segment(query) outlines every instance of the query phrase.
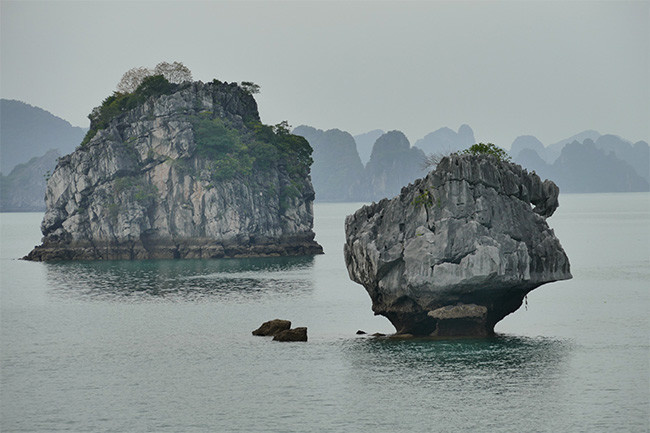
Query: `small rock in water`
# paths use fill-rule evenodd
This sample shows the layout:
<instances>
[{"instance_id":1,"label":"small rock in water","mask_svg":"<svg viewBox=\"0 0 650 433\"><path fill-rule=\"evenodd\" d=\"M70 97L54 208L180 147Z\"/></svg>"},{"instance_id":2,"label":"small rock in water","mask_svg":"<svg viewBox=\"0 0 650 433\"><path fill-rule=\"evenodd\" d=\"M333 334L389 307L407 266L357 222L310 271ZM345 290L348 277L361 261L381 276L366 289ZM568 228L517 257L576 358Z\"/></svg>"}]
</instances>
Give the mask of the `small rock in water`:
<instances>
[{"instance_id":1,"label":"small rock in water","mask_svg":"<svg viewBox=\"0 0 650 433\"><path fill-rule=\"evenodd\" d=\"M307 327L296 327L298 328L284 330L276 334L273 339L275 341L289 342L294 341L308 341L307 332Z\"/></svg>"},{"instance_id":2,"label":"small rock in water","mask_svg":"<svg viewBox=\"0 0 650 433\"><path fill-rule=\"evenodd\" d=\"M254 336L274 336L280 332L290 329L291 325L291 321L279 319L275 319L270 321L265 322L257 329L251 332Z\"/></svg>"},{"instance_id":3,"label":"small rock in water","mask_svg":"<svg viewBox=\"0 0 650 433\"><path fill-rule=\"evenodd\" d=\"M356 335L363 335L367 334L366 332L362 330L358 330L356 333Z\"/></svg>"}]
</instances>

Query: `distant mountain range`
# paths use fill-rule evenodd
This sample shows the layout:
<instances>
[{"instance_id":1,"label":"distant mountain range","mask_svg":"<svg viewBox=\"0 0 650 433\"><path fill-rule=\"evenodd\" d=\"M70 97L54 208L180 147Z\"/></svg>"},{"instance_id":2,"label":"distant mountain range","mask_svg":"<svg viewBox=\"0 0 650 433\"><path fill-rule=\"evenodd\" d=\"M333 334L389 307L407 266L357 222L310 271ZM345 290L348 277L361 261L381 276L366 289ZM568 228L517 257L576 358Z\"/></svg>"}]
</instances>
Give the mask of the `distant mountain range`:
<instances>
[{"instance_id":1,"label":"distant mountain range","mask_svg":"<svg viewBox=\"0 0 650 433\"><path fill-rule=\"evenodd\" d=\"M530 170L534 170L541 177L553 180L560 188L562 192L588 193L593 192L633 192L650 190L650 146L644 141L633 143L614 135L601 135L596 131L588 130L557 143L545 146L533 136L522 136L515 139L510 151L513 161Z\"/></svg>"},{"instance_id":2,"label":"distant mountain range","mask_svg":"<svg viewBox=\"0 0 650 433\"><path fill-rule=\"evenodd\" d=\"M380 129L376 129L359 135L355 135L354 138L361 161L364 165L367 164L370 159L373 147L375 142L379 137L386 132Z\"/></svg>"},{"instance_id":3,"label":"distant mountain range","mask_svg":"<svg viewBox=\"0 0 650 433\"><path fill-rule=\"evenodd\" d=\"M51 150L55 149L62 155L70 153L78 146L86 133L88 128L74 127L68 122L40 108L32 106L23 102L14 100L0 99L0 172L7 176L16 165L27 162L35 156L41 156Z\"/></svg>"},{"instance_id":4,"label":"distant mountain range","mask_svg":"<svg viewBox=\"0 0 650 433\"><path fill-rule=\"evenodd\" d=\"M368 160L364 167L358 153L356 140L349 133L334 129L324 131L303 125L294 129L292 133L306 138L313 148L312 182L314 186L317 201L337 202L346 201L373 201L398 194L403 186L426 174L423 164L426 156L423 151L411 146L405 135L399 131L385 132L376 130L358 137L365 140L376 135Z\"/></svg>"},{"instance_id":5,"label":"distant mountain range","mask_svg":"<svg viewBox=\"0 0 650 433\"><path fill-rule=\"evenodd\" d=\"M359 201L360 194L359 190L364 168L358 153L355 140L349 133L335 129L326 131L303 125L294 129L291 133L305 137L313 148L312 156L314 160L311 169L312 184L317 192L317 200L324 201Z\"/></svg>"},{"instance_id":6,"label":"distant mountain range","mask_svg":"<svg viewBox=\"0 0 650 433\"><path fill-rule=\"evenodd\" d=\"M406 136L401 131L391 131L384 134L377 139L373 147L370 159L366 165L363 175L363 182L360 189L360 201L378 201L384 198L397 195L403 187L417 179L426 175L427 171L424 165L425 155L422 150L411 146Z\"/></svg>"},{"instance_id":7,"label":"distant mountain range","mask_svg":"<svg viewBox=\"0 0 650 433\"><path fill-rule=\"evenodd\" d=\"M54 171L57 158L73 151L80 143L88 129L73 126L68 122L40 108L15 100L0 99L0 211L41 211L45 209L44 196L47 171Z\"/></svg>"},{"instance_id":8,"label":"distant mountain range","mask_svg":"<svg viewBox=\"0 0 650 433\"><path fill-rule=\"evenodd\" d=\"M301 126L293 130L295 134L304 136L314 148L314 163L312 167L312 177L317 201L375 201L397 195L402 187L426 174L423 164L426 155L444 155L464 150L476 142L473 130L467 125L463 125L456 131L445 127L432 132L410 145L406 137L399 131L384 133L381 129L354 136L339 130L322 131L308 126ZM519 136L514 141L509 152L515 162L558 184L562 192L588 193L593 192L629 192L650 190L649 182L650 154L648 144L642 140L634 144L615 135L603 135L593 130L587 130L547 146L532 135ZM367 159L361 157L361 149L368 155ZM371 149L368 143L374 138L374 142Z\"/></svg>"},{"instance_id":9,"label":"distant mountain range","mask_svg":"<svg viewBox=\"0 0 650 433\"><path fill-rule=\"evenodd\" d=\"M476 143L473 130L467 125L463 124L456 132L449 128L445 127L439 129L426 135L415 142L414 146L423 150L427 155L431 154L446 155L464 150Z\"/></svg>"},{"instance_id":10,"label":"distant mountain range","mask_svg":"<svg viewBox=\"0 0 650 433\"><path fill-rule=\"evenodd\" d=\"M533 150L547 163L552 164L559 156L562 150L566 144L576 141L582 143L585 139L596 140L601 136L597 131L591 130L587 130L547 146L543 146L545 145L535 137L531 135L526 135L517 137L512 144L509 152L514 158L524 149L529 149Z\"/></svg>"},{"instance_id":11,"label":"distant mountain range","mask_svg":"<svg viewBox=\"0 0 650 433\"><path fill-rule=\"evenodd\" d=\"M45 211L45 194L47 177L53 172L58 160L61 155L58 150L53 149L38 157L34 157L29 161L25 163L17 165L8 176L0 175L0 211L7 212L22 212Z\"/></svg>"},{"instance_id":12,"label":"distant mountain range","mask_svg":"<svg viewBox=\"0 0 650 433\"><path fill-rule=\"evenodd\" d=\"M444 155L463 150L475 143L474 133L469 125L461 125L457 131L444 127L431 132L411 145L405 135L399 131L385 131L378 129L354 136L338 129L322 130L303 125L294 129L293 133L305 137L313 147L312 181L316 192L316 200L330 202L353 201L376 201L399 194L402 187L427 173L424 163L426 154ZM641 141L634 143L613 135L603 135L593 130L588 130L547 146L531 134L517 137L512 144L509 152L515 162L558 184L562 192L625 192L650 190L650 152L648 143ZM73 151L83 138L88 129L76 127L46 111L19 101L1 99L0 109L1 128L0 133L0 211L41 211L45 209L44 199L47 174L55 169L57 158Z\"/></svg>"}]
</instances>

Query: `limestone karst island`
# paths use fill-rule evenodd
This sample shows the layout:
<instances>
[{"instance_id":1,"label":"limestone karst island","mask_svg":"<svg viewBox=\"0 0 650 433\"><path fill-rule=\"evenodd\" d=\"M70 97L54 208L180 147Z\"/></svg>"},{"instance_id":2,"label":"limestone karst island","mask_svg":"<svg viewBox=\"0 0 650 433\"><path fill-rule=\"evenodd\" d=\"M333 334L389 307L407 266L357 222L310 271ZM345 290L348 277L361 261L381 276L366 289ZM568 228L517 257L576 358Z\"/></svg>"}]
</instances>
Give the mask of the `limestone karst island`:
<instances>
[{"instance_id":1,"label":"limestone karst island","mask_svg":"<svg viewBox=\"0 0 650 433\"><path fill-rule=\"evenodd\" d=\"M569 261L560 243L545 221L558 207L559 188L549 180L541 181L537 175L507 161L504 152L492 145L476 144L463 154L455 154L442 158L435 170L402 190L399 196L363 207L346 219L345 261L351 279L363 285L372 299L373 312L388 317L400 336L491 336L497 322L520 307L527 293L545 283L571 278Z\"/></svg>"},{"instance_id":2,"label":"limestone karst island","mask_svg":"<svg viewBox=\"0 0 650 433\"><path fill-rule=\"evenodd\" d=\"M314 241L313 222L314 191L309 176L312 149L304 138L290 134L286 122L272 127L261 123L254 95L258 87L252 83L226 83L215 80L208 83L174 80L172 73L140 78L138 87L116 92L90 113L90 130L78 148L71 154L60 159L47 184L46 201L47 209L42 223L43 243L30 252L26 260L66 260L194 258L294 255L323 253L321 246Z\"/></svg>"},{"instance_id":3,"label":"limestone karst island","mask_svg":"<svg viewBox=\"0 0 650 433\"><path fill-rule=\"evenodd\" d=\"M274 126L262 125L254 95L259 89L254 83L194 82L174 72L184 72L180 64L160 74L125 75L116 92L90 113L90 130L74 152L61 158L47 183L46 212L42 222L43 242L24 258L41 261L66 260L165 259L306 255L323 253L313 231L313 202L315 195L310 176L312 148L305 138L290 133L286 122ZM403 188L398 196L365 206L346 218L344 256L350 278L364 286L370 296L374 313L387 317L401 336L492 336L496 322L520 307L528 292L545 283L571 278L569 260L546 220L558 207L559 187L510 162L506 152L493 145L476 144L466 151L442 157L433 171ZM401 134L390 133L401 141L406 150L409 142Z\"/></svg>"}]
</instances>

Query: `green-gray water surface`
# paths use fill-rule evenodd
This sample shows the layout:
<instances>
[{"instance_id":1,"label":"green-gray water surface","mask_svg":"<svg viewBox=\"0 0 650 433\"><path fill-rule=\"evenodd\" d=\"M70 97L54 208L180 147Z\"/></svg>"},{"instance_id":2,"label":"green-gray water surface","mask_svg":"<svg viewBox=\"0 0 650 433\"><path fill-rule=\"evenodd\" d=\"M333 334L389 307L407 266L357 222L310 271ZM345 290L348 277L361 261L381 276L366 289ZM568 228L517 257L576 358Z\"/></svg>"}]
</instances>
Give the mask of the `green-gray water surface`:
<instances>
[{"instance_id":1,"label":"green-gray water surface","mask_svg":"<svg viewBox=\"0 0 650 433\"><path fill-rule=\"evenodd\" d=\"M349 280L342 255L344 217L360 204L316 204L315 231L327 254L313 257L233 260L112 262L42 264L16 260L38 243L41 214L1 214L0 270L0 430L10 432L208 432L574 432L649 431L649 370L650 194L622 194L561 195L561 207L549 221L571 260L574 279L542 286L528 295L528 305L497 324L496 338L431 341L389 341L354 335L357 330L390 333L392 328L386 319L372 316L370 300L362 287ZM309 328L308 343L279 343L250 334L263 321L280 317Z\"/></svg>"}]
</instances>

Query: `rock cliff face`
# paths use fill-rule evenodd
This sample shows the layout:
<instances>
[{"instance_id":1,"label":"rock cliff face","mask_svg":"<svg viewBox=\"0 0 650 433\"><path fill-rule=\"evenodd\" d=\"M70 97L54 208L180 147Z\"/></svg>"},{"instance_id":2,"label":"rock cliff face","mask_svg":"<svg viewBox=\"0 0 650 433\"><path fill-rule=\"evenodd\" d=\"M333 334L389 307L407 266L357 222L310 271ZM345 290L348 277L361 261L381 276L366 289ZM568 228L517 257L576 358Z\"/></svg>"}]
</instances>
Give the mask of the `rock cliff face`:
<instances>
[{"instance_id":1,"label":"rock cliff face","mask_svg":"<svg viewBox=\"0 0 650 433\"><path fill-rule=\"evenodd\" d=\"M93 115L99 120L99 108L91 114L91 132L97 132L73 153L61 158L47 185L46 201L47 211L42 223L43 243L25 258L33 260L96 259L198 258L311 254L323 252L313 238L313 190L309 176L311 148L304 139L289 134L286 128L261 125L255 99L235 83L222 83L216 80L210 83L197 82L174 86L167 94L148 96L133 108L123 109L102 127L93 124ZM108 98L102 107L108 112L118 103Z\"/></svg>"},{"instance_id":2,"label":"rock cliff face","mask_svg":"<svg viewBox=\"0 0 650 433\"><path fill-rule=\"evenodd\" d=\"M363 285L371 297L375 314L386 316L401 334L442 336L455 335L491 336L496 322L520 307L526 294L542 284L571 278L569 261L558 240L545 221L557 209L559 189L552 181L545 181L514 164L500 161L491 156L452 155L441 160L436 170L403 189L399 196L366 206L346 218L345 262L351 279Z\"/></svg>"}]
</instances>

